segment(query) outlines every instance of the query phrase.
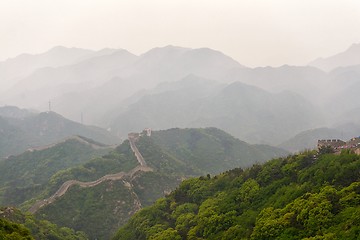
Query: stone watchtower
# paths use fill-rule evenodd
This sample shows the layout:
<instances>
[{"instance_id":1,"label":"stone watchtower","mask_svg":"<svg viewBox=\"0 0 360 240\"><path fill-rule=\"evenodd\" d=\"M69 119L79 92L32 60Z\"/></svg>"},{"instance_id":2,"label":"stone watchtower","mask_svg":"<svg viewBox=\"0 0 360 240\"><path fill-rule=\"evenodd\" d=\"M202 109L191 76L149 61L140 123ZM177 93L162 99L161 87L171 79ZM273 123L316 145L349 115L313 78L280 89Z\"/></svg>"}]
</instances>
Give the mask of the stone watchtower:
<instances>
[{"instance_id":1,"label":"stone watchtower","mask_svg":"<svg viewBox=\"0 0 360 240\"><path fill-rule=\"evenodd\" d=\"M332 147L334 150L341 147L346 145L346 142L343 141L338 139L328 139L326 140L318 140L318 143L317 148L320 149L322 147Z\"/></svg>"}]
</instances>

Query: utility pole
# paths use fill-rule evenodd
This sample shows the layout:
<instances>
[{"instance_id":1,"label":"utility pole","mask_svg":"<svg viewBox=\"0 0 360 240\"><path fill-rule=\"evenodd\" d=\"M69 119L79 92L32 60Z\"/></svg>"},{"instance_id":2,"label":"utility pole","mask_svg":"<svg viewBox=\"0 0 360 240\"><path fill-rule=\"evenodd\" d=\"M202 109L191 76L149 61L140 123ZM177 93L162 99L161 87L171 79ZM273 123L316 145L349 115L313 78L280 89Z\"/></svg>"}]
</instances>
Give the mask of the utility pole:
<instances>
[{"instance_id":1,"label":"utility pole","mask_svg":"<svg viewBox=\"0 0 360 240\"><path fill-rule=\"evenodd\" d=\"M51 112L51 101L49 101L49 112Z\"/></svg>"},{"instance_id":2,"label":"utility pole","mask_svg":"<svg viewBox=\"0 0 360 240\"><path fill-rule=\"evenodd\" d=\"M83 113L81 111L81 124L83 124Z\"/></svg>"}]
</instances>

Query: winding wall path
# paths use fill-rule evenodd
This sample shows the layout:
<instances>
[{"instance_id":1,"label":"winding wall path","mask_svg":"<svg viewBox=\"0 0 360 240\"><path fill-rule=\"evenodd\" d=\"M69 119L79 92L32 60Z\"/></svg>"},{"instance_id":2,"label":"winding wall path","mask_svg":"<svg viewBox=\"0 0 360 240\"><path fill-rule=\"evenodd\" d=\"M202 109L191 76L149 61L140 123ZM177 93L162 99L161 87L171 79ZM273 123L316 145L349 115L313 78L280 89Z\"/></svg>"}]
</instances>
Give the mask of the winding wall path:
<instances>
[{"instance_id":1,"label":"winding wall path","mask_svg":"<svg viewBox=\"0 0 360 240\"><path fill-rule=\"evenodd\" d=\"M63 183L59 189L51 196L49 198L37 201L34 205L32 205L28 211L33 214L37 212L41 208L52 203L57 199L65 194L70 187L74 185L78 185L81 187L85 188L89 187L93 187L105 181L112 180L120 180L126 177L132 178L136 173L140 171L145 172L153 171L153 168L148 167L143 157L136 146L134 142L138 139L139 135L131 132L128 136L131 148L135 155L139 163L139 165L128 172L127 173L123 172L119 172L114 174L109 174L102 177L94 181L88 182L83 182L76 180L69 180Z\"/></svg>"}]
</instances>

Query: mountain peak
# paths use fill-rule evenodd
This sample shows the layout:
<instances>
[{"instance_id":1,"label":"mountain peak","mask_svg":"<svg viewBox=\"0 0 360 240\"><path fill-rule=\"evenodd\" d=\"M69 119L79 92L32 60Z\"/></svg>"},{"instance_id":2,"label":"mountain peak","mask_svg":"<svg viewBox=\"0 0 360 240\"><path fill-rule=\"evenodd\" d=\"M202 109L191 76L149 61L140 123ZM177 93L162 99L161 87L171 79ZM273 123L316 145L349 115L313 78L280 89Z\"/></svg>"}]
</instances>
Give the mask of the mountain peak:
<instances>
[{"instance_id":1,"label":"mountain peak","mask_svg":"<svg viewBox=\"0 0 360 240\"><path fill-rule=\"evenodd\" d=\"M142 56L149 56L165 54L171 54L182 53L190 50L192 49L186 48L170 45L168 45L164 47L159 47L153 48L146 52L141 55Z\"/></svg>"},{"instance_id":2,"label":"mountain peak","mask_svg":"<svg viewBox=\"0 0 360 240\"><path fill-rule=\"evenodd\" d=\"M308 65L316 67L324 71L330 72L336 68L356 65L360 65L360 43L353 43L349 48L342 52L327 58L319 58L309 63Z\"/></svg>"}]
</instances>

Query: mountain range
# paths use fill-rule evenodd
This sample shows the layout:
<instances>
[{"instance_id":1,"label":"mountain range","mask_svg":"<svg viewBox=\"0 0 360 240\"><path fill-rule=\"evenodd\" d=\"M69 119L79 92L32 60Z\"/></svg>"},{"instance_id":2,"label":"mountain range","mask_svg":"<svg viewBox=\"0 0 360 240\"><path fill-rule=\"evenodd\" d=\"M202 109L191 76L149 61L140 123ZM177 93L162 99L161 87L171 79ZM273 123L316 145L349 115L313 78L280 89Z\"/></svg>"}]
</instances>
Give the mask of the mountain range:
<instances>
[{"instance_id":1,"label":"mountain range","mask_svg":"<svg viewBox=\"0 0 360 240\"><path fill-rule=\"evenodd\" d=\"M25 54L0 63L0 73L4 87L0 97L0 104L21 106L39 112L47 110L51 101L52 110L71 120L101 127L110 130L114 134L124 138L129 131L138 131L146 127L161 129L176 127L219 127L244 140L255 143L279 144L306 130L343 124L359 124L360 104L357 98L360 87L359 48L359 44L354 44L344 52L325 59L315 61L306 66L291 66L247 68L221 52L207 48L193 49L174 46L157 47L137 56L123 49L105 49L98 51L74 48L56 47L44 53L35 55Z\"/></svg>"},{"instance_id":2,"label":"mountain range","mask_svg":"<svg viewBox=\"0 0 360 240\"><path fill-rule=\"evenodd\" d=\"M124 49L103 49L98 51L57 46L42 54L25 54L0 62L0 105L0 144L0 238L55 239L109 239L118 231L114 239L269 239L338 238L351 239L358 235L359 157L350 151L343 151L339 156L309 150L286 158L289 152L298 152L316 148L317 139L348 139L360 135L360 44L354 44L345 51L327 58L318 59L305 66L290 66L249 68L220 52L209 48L190 49L171 45L152 49L140 55L135 55Z\"/></svg>"},{"instance_id":3,"label":"mountain range","mask_svg":"<svg viewBox=\"0 0 360 240\"><path fill-rule=\"evenodd\" d=\"M274 94L259 88L238 82L227 84L221 84L191 75L179 81L168 84L169 90L160 90L154 89L154 93L147 94L131 105L118 116L110 125L113 132L122 135L130 131L139 131L146 126L155 129L165 129L173 126L184 127L213 127L221 128L239 138L252 143L279 143L283 140L293 136L293 132L299 132L320 125L322 120L314 106L299 95L288 91Z\"/></svg>"}]
</instances>

